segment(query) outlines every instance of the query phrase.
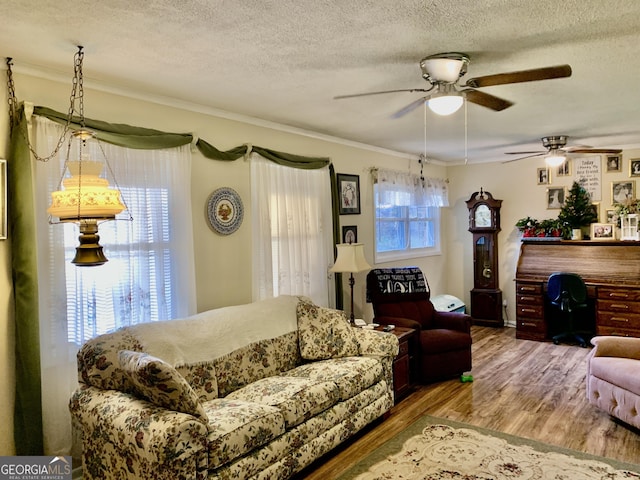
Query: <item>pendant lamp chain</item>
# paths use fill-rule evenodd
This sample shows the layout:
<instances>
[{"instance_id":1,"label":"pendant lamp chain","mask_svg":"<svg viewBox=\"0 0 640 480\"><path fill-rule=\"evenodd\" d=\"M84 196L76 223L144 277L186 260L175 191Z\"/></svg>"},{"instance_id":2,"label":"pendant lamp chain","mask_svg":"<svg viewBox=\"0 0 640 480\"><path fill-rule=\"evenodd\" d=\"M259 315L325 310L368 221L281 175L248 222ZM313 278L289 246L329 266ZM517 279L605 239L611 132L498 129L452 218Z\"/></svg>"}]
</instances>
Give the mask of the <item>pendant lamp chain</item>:
<instances>
[{"instance_id":1,"label":"pendant lamp chain","mask_svg":"<svg viewBox=\"0 0 640 480\"><path fill-rule=\"evenodd\" d=\"M82 46L78 46L78 50L74 56L74 76L72 80L72 86L70 98L70 104L64 129L52 153L44 157L39 156L29 141L28 135L26 131L20 132L26 141L30 151L36 160L46 162L55 157L65 143L67 135L70 129L76 107L76 101L78 101L78 112L82 128L85 128L84 109L83 74L82 69L84 54ZM7 68L7 79L10 128L17 127L17 120L18 102L15 91L12 68L12 58L8 57L6 60Z\"/></svg>"}]
</instances>

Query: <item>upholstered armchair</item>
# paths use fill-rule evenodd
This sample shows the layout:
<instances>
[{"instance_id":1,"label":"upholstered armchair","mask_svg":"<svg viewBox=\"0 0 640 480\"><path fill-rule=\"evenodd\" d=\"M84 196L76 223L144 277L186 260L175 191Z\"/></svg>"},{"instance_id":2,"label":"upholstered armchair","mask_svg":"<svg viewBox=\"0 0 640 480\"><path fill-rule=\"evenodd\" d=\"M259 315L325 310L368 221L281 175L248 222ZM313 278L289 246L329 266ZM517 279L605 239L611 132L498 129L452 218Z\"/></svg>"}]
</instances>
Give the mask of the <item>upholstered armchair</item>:
<instances>
[{"instance_id":1,"label":"upholstered armchair","mask_svg":"<svg viewBox=\"0 0 640 480\"><path fill-rule=\"evenodd\" d=\"M375 323L412 328L418 332L414 339L413 349L416 354L412 370L417 376L417 382L428 383L454 377L471 370L472 363L471 350L472 339L470 334L471 316L461 313L436 311L430 300L430 293L428 285L420 269L415 267L374 269L367 274L367 299L372 303Z\"/></svg>"},{"instance_id":2,"label":"upholstered armchair","mask_svg":"<svg viewBox=\"0 0 640 480\"><path fill-rule=\"evenodd\" d=\"M612 336L596 336L590 340L594 347L588 355L587 360L586 392L589 403L626 423L640 429L640 338Z\"/></svg>"}]
</instances>

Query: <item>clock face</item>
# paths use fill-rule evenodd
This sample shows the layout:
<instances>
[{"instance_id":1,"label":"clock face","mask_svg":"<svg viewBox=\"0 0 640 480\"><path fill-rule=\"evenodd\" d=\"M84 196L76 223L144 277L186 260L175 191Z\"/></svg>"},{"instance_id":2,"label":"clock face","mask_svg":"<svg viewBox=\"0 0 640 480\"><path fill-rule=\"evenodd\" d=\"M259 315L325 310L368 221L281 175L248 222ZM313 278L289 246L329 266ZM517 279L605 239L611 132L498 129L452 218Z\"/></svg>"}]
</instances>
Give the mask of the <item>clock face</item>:
<instances>
[{"instance_id":1,"label":"clock face","mask_svg":"<svg viewBox=\"0 0 640 480\"><path fill-rule=\"evenodd\" d=\"M492 225L491 212L488 206L483 203L476 208L475 213L475 227L491 227Z\"/></svg>"}]
</instances>

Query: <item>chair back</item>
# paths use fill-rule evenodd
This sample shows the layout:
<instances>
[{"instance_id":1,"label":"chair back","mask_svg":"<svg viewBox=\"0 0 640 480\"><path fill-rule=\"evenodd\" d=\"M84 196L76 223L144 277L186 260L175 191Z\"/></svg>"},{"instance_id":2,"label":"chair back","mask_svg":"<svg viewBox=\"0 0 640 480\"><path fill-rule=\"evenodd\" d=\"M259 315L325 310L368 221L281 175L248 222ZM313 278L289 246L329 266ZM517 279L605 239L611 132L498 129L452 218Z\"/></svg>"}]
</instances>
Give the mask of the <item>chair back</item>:
<instances>
[{"instance_id":1,"label":"chair back","mask_svg":"<svg viewBox=\"0 0 640 480\"><path fill-rule=\"evenodd\" d=\"M424 328L428 326L433 315L434 308L430 300L430 291L428 283L418 267L400 267L396 268L384 268L372 269L367 275L367 302L372 303L375 317L398 317L411 319L420 323Z\"/></svg>"},{"instance_id":2,"label":"chair back","mask_svg":"<svg viewBox=\"0 0 640 480\"><path fill-rule=\"evenodd\" d=\"M561 307L562 310L566 310L575 305L580 305L585 303L587 299L587 291L586 286L582 278L578 274L565 272L556 272L549 275L547 286L547 294L552 303Z\"/></svg>"}]
</instances>

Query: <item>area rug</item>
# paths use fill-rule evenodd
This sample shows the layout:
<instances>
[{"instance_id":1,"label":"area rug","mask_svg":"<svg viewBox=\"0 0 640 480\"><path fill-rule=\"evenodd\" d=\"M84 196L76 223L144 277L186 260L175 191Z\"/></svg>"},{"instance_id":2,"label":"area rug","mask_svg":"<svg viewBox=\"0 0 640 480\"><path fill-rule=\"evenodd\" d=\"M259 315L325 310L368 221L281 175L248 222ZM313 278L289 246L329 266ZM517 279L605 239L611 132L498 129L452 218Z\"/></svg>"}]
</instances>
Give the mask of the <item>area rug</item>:
<instances>
[{"instance_id":1,"label":"area rug","mask_svg":"<svg viewBox=\"0 0 640 480\"><path fill-rule=\"evenodd\" d=\"M452 421L425 416L339 477L339 480L559 480L605 480L640 479L640 465L630 464L578 452Z\"/></svg>"}]
</instances>

